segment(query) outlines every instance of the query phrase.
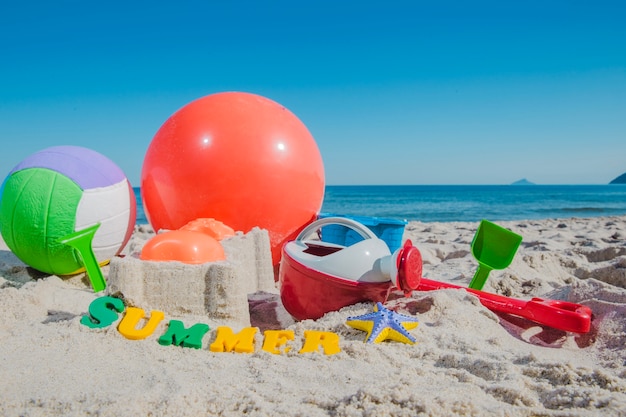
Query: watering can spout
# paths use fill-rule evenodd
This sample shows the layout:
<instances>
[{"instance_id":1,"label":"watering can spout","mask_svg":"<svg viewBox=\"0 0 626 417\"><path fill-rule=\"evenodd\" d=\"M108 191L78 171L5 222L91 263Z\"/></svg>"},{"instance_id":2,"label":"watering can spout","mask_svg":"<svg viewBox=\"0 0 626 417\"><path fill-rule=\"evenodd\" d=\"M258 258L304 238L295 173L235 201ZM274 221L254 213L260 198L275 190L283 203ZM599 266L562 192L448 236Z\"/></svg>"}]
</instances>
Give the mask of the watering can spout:
<instances>
[{"instance_id":1,"label":"watering can spout","mask_svg":"<svg viewBox=\"0 0 626 417\"><path fill-rule=\"evenodd\" d=\"M403 246L395 251L392 255L386 256L380 259L381 272L390 279L393 285L400 290L404 292L405 296L410 296L413 290L417 289L421 280L422 274L422 259L421 254L417 248L413 246L412 241L407 239Z\"/></svg>"}]
</instances>

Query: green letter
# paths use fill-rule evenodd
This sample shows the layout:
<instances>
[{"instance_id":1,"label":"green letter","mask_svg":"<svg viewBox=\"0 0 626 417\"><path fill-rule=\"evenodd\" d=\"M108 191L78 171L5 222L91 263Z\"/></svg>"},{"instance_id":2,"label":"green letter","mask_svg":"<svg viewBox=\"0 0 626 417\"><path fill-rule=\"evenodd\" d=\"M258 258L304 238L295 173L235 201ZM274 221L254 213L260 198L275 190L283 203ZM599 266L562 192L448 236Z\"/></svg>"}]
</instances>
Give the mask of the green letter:
<instances>
[{"instance_id":1,"label":"green letter","mask_svg":"<svg viewBox=\"0 0 626 417\"><path fill-rule=\"evenodd\" d=\"M197 349L201 348L202 344L202 337L209 331L209 326L202 323L197 323L188 329L186 329L181 321L175 320L171 320L169 323L167 332L158 339L158 343L164 346L168 346L172 344L178 346L189 347Z\"/></svg>"},{"instance_id":2,"label":"green letter","mask_svg":"<svg viewBox=\"0 0 626 417\"><path fill-rule=\"evenodd\" d=\"M89 308L89 314L82 317L80 323L91 328L103 328L112 324L118 317L118 312L120 313L124 311L124 304L121 299L108 296L96 298L90 305Z\"/></svg>"}]
</instances>

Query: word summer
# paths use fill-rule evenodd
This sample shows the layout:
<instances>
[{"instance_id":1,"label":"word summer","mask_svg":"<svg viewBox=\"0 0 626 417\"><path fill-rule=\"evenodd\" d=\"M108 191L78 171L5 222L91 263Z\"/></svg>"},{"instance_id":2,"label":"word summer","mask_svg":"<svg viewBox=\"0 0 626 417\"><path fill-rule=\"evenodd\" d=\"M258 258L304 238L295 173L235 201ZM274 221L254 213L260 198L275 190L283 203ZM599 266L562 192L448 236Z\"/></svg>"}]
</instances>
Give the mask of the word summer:
<instances>
[{"instance_id":1,"label":"word summer","mask_svg":"<svg viewBox=\"0 0 626 417\"><path fill-rule=\"evenodd\" d=\"M125 313L117 328L120 334L131 340L140 340L151 336L164 318L164 312L154 310L150 312L150 317L146 319L144 310L136 307L126 307L121 299L104 295L92 301L89 307L89 314L82 317L80 323L90 328L106 328L119 319L119 313ZM253 353L255 348L255 338L258 328L254 327L247 327L235 334L230 327L218 326L214 342L209 345L209 350L213 352L224 352ZM167 331L158 339L158 343L164 346L172 345L198 349L202 348L202 339L209 330L209 325L202 323L197 323L187 329L182 322L177 320L171 320L168 324ZM332 355L340 352L339 343L339 335L332 332L309 330L304 330L304 341L298 354L322 352L326 355ZM290 351L289 342L296 338L293 330L266 330L261 350L276 354L282 354ZM141 320L145 321L143 327L138 328Z\"/></svg>"}]
</instances>

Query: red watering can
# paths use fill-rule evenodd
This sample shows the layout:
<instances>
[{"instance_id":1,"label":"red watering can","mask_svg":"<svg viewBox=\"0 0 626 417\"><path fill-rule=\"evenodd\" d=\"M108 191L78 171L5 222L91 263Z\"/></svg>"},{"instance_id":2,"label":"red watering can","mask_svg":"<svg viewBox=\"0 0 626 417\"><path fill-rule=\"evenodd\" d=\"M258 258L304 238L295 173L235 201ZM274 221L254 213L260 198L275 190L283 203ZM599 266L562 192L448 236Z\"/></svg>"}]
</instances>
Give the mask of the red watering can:
<instances>
[{"instance_id":1,"label":"red watering can","mask_svg":"<svg viewBox=\"0 0 626 417\"><path fill-rule=\"evenodd\" d=\"M589 307L564 301L536 298L526 301L428 279L422 277L422 259L419 251L408 239L402 247L391 254L385 243L366 227L352 220L340 218L326 218L313 223L303 230L295 241L287 243L283 248L283 256L280 267L281 299L288 312L298 320L319 318L326 313L362 301L385 302L392 287L398 288L408 296L413 290L424 291L443 289L463 289L477 296L481 303L490 310L519 316L540 324L571 332L584 333L590 331L592 311ZM307 236L320 226L335 223L352 228L365 239L348 247L318 240L308 240Z\"/></svg>"}]
</instances>

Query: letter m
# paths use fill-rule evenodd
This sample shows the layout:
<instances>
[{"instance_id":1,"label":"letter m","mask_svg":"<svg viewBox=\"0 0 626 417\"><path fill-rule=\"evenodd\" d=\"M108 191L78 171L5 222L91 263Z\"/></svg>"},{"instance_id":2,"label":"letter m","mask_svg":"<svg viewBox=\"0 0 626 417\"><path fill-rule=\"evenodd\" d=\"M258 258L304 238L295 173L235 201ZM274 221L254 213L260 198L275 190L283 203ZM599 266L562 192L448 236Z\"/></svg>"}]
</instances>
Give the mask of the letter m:
<instances>
[{"instance_id":1,"label":"letter m","mask_svg":"<svg viewBox=\"0 0 626 417\"><path fill-rule=\"evenodd\" d=\"M189 347L197 349L201 348L202 344L202 337L209 331L209 326L205 324L201 323L194 324L194 325L187 329L181 321L175 320L171 320L169 323L167 332L158 339L158 343L164 346L174 345L178 346Z\"/></svg>"}]
</instances>

